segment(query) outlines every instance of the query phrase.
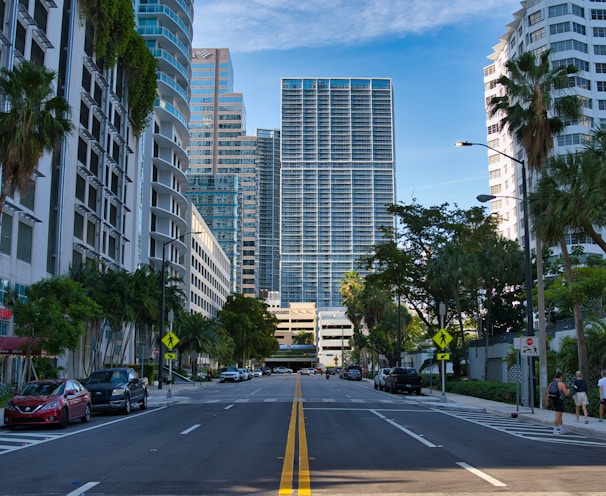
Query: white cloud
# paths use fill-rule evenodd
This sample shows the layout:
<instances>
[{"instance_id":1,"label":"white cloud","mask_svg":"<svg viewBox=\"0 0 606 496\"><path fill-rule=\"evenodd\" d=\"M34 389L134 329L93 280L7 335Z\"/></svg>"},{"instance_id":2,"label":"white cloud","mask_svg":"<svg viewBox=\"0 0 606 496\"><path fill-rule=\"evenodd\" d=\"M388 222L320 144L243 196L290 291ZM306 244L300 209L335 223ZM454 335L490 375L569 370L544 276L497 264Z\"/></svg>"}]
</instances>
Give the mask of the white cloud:
<instances>
[{"instance_id":1,"label":"white cloud","mask_svg":"<svg viewBox=\"0 0 606 496\"><path fill-rule=\"evenodd\" d=\"M355 45L390 37L401 38L408 35L439 30L443 26L465 22L470 26L470 36L473 36L473 24L481 21L486 16L511 16L520 6L519 0L305 0L301 1L277 0L195 0L194 31L194 47L228 47L231 51L250 52L272 49L289 49L307 47L320 47L334 44Z\"/></svg>"}]
</instances>

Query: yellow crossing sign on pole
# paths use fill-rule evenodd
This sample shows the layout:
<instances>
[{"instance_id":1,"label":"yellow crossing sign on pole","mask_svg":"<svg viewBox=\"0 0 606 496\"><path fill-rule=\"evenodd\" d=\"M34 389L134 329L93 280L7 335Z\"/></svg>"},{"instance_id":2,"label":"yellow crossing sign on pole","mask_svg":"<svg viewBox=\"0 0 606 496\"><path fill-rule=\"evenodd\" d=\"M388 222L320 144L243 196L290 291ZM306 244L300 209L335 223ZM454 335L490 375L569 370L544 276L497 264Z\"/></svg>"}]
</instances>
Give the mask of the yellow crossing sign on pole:
<instances>
[{"instance_id":1,"label":"yellow crossing sign on pole","mask_svg":"<svg viewBox=\"0 0 606 496\"><path fill-rule=\"evenodd\" d=\"M437 353L436 356L437 360L450 360L450 353Z\"/></svg>"},{"instance_id":2,"label":"yellow crossing sign on pole","mask_svg":"<svg viewBox=\"0 0 606 496\"><path fill-rule=\"evenodd\" d=\"M162 342L166 347L168 350L172 350L180 341L180 339L171 331L170 331L162 338Z\"/></svg>"},{"instance_id":3,"label":"yellow crossing sign on pole","mask_svg":"<svg viewBox=\"0 0 606 496\"><path fill-rule=\"evenodd\" d=\"M164 358L167 360L175 360L177 356L178 355L174 352L167 352L164 354Z\"/></svg>"},{"instance_id":4,"label":"yellow crossing sign on pole","mask_svg":"<svg viewBox=\"0 0 606 496\"><path fill-rule=\"evenodd\" d=\"M453 339L453 337L445 330L447 329L441 329L433 336L433 340L442 350L446 348L448 345Z\"/></svg>"}]
</instances>

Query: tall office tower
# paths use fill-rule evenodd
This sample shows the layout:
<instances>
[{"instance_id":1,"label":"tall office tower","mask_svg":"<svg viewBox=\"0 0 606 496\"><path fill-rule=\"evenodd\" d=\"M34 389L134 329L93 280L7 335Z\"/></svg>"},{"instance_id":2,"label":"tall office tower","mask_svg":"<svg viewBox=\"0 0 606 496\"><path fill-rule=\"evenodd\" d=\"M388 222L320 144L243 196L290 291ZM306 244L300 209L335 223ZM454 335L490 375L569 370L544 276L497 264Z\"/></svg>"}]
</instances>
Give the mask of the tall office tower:
<instances>
[{"instance_id":1,"label":"tall office tower","mask_svg":"<svg viewBox=\"0 0 606 496\"><path fill-rule=\"evenodd\" d=\"M35 0L0 0L0 66L11 69L27 59L58 73L54 83L57 93L66 98L71 108L71 116L74 129L54 152L43 156L28 191L24 194L10 194L3 212L0 236L0 301L8 290L14 290L22 297L28 286L52 275L64 275L84 261L113 269L135 270L136 266L136 219L134 214L138 200L138 153L137 140L129 123L125 73L120 65L106 67L93 51L94 26L86 21L78 2ZM73 352L68 363L60 362L71 376L81 377L83 357ZM0 312L0 337L9 334L12 321L10 313L3 308ZM7 378L4 359L0 355L0 380ZM133 357L132 346L125 356ZM116 343L127 348L128 343Z\"/></svg>"},{"instance_id":2,"label":"tall office tower","mask_svg":"<svg viewBox=\"0 0 606 496\"><path fill-rule=\"evenodd\" d=\"M346 272L360 269L356 261L382 240L381 226L394 226L394 219L385 208L395 202L395 169L392 84L390 79L358 78L283 78L281 82L281 219L280 281L281 307L293 302L314 302L319 309L343 306L339 292L340 284Z\"/></svg>"},{"instance_id":3,"label":"tall office tower","mask_svg":"<svg viewBox=\"0 0 606 496\"><path fill-rule=\"evenodd\" d=\"M562 133L554 139L554 148L552 155L565 154L582 148L589 138L592 128L606 123L606 33L606 4L595 0L581 0L567 3L553 0L529 0L521 3L523 7L514 14L515 20L507 25L507 32L501 37L490 58L493 62L484 69L485 99L487 104L493 96L501 94L503 88L495 82L501 75L506 73L505 63L526 51L538 53L551 48L550 58L552 67L572 64L581 71L570 79L572 86L570 91L580 95L583 117L575 122L570 122ZM499 215L501 233L508 238L523 241L524 228L521 167L505 157L490 150L488 152L490 193L499 197L491 201L491 211ZM506 129L501 129L498 116L491 118L487 112L487 144L492 147L520 160L526 158L523 150ZM586 253L601 253L594 243L578 233L566 234L568 244L582 245ZM528 182L530 191L537 179L528 171ZM556 256L560 247L553 247Z\"/></svg>"},{"instance_id":4,"label":"tall office tower","mask_svg":"<svg viewBox=\"0 0 606 496\"><path fill-rule=\"evenodd\" d=\"M228 49L197 48L193 50L190 111L190 145L188 149L190 167L187 174L189 181L188 197L194 202L230 259L232 264L232 287L234 292L255 296L258 292L255 267L257 228L257 194L255 160L256 138L246 136L246 116L243 95L233 91L233 69Z\"/></svg>"},{"instance_id":5,"label":"tall office tower","mask_svg":"<svg viewBox=\"0 0 606 496\"><path fill-rule=\"evenodd\" d=\"M157 96L149 126L143 135L141 168L142 172L141 186L142 190L140 210L140 255L142 263L147 263L159 270L164 257L166 261L168 276L186 279L187 232L191 231L188 213L188 202L185 196L187 181L185 174L189 164L187 159L190 84L191 74L190 70L193 12L193 0L158 2L137 1L135 7L137 22L137 30L144 38L149 49L158 61L157 80Z\"/></svg>"},{"instance_id":6,"label":"tall office tower","mask_svg":"<svg viewBox=\"0 0 606 496\"><path fill-rule=\"evenodd\" d=\"M280 130L257 129L257 169L258 199L258 216L257 275L260 295L266 297L272 292L279 291L279 259L280 201Z\"/></svg>"}]
</instances>

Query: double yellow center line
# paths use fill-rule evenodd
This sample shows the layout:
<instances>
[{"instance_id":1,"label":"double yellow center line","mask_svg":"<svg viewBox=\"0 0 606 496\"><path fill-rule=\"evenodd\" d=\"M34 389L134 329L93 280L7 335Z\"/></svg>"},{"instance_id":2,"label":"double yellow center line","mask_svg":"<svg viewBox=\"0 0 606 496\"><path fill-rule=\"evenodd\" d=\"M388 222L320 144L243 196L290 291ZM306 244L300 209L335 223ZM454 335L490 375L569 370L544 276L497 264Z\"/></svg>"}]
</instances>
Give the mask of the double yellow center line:
<instances>
[{"instance_id":1,"label":"double yellow center line","mask_svg":"<svg viewBox=\"0 0 606 496\"><path fill-rule=\"evenodd\" d=\"M298 496L311 496L308 450L305 426L305 420L303 410L303 400L299 374L297 376L288 433L287 441L280 483L279 496L291 496L293 493L293 485L295 466L296 433L298 425Z\"/></svg>"}]
</instances>

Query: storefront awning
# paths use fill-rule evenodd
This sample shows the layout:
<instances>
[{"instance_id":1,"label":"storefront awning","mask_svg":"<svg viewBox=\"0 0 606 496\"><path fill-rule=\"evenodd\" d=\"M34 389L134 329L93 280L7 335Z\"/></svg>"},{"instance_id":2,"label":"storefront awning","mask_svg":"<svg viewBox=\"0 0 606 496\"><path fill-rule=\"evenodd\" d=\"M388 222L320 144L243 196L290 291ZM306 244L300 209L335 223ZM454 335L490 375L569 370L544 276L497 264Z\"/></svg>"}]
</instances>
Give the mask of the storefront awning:
<instances>
[{"instance_id":1,"label":"storefront awning","mask_svg":"<svg viewBox=\"0 0 606 496\"><path fill-rule=\"evenodd\" d=\"M29 337L11 336L0 336L0 356L15 355L21 356L27 354L28 348L32 356L46 356L46 354L35 340Z\"/></svg>"}]
</instances>

